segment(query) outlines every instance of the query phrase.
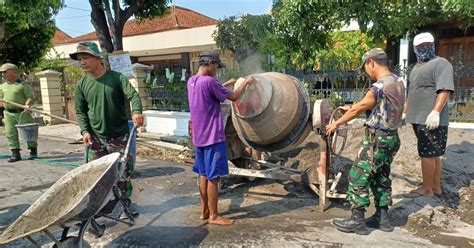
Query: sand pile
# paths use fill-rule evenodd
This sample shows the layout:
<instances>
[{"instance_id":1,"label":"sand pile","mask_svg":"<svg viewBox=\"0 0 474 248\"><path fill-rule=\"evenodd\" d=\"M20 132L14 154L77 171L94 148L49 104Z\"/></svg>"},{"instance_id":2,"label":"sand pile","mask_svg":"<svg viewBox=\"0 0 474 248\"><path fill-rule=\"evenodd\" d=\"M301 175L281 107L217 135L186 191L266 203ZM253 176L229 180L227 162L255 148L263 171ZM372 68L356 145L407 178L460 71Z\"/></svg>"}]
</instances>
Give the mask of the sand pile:
<instances>
[{"instance_id":1,"label":"sand pile","mask_svg":"<svg viewBox=\"0 0 474 248\"><path fill-rule=\"evenodd\" d=\"M393 205L391 209L392 222L398 226L426 228L431 227L442 229L448 229L464 225L474 225L474 204L472 200L474 196L474 130L449 129L446 154L442 159L442 187L443 193L442 197L430 197L406 198L404 194L418 187L421 182L421 165L417 150L417 141L411 125L406 125L399 130L401 146L392 165L393 195ZM319 148L316 134L312 131L307 139L296 149L279 155L283 160L283 165L303 171L317 164L319 160ZM343 170L346 175L358 152L364 134L363 121L357 120L350 125L345 151L338 157L334 157L330 173ZM185 157L189 158L191 154L181 154L182 152L164 150L150 152L151 157L179 162L183 161ZM347 176L343 176L338 189L341 193L347 189Z\"/></svg>"},{"instance_id":2,"label":"sand pile","mask_svg":"<svg viewBox=\"0 0 474 248\"><path fill-rule=\"evenodd\" d=\"M139 148L137 151L137 155L143 157L169 161L180 163L185 163L185 162L193 160L193 156L194 154L192 150L188 149L183 150L181 151L170 149L165 148L157 146L141 146L139 143Z\"/></svg>"},{"instance_id":3,"label":"sand pile","mask_svg":"<svg viewBox=\"0 0 474 248\"><path fill-rule=\"evenodd\" d=\"M391 211L393 223L400 226L417 226L421 228L432 227L447 230L467 224L474 224L474 204L472 200L474 195L474 130L449 129L447 150L445 155L442 159L442 185L443 195L439 197L406 198L404 194L417 187L421 182L421 164L417 149L417 141L410 124L399 129L401 147L392 165L393 195L394 201ZM308 137L297 149L282 155L286 156L285 165L302 170L317 164L319 157L319 149L316 139L316 134L311 133ZM364 131L361 121L355 121L350 127L346 147L341 157L332 159L336 162L331 167L338 170L350 168L358 152Z\"/></svg>"}]
</instances>

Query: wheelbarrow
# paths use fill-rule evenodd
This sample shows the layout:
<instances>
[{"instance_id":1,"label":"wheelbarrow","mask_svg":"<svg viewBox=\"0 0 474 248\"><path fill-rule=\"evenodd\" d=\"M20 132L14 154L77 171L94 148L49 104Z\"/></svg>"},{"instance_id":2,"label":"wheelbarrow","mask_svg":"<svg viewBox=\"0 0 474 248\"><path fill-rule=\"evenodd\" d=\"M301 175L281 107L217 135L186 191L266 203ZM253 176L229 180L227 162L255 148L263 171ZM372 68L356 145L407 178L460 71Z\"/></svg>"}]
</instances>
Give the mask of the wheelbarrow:
<instances>
[{"instance_id":1,"label":"wheelbarrow","mask_svg":"<svg viewBox=\"0 0 474 248\"><path fill-rule=\"evenodd\" d=\"M78 247L82 248L84 245L83 237L88 226L106 205L111 201L115 199L114 189L117 183L124 172L128 157L124 156L120 158L121 154L117 152L105 156L85 164L69 172L62 177L54 184L39 198L14 222L0 235L0 244L6 244L21 238L27 238L35 247L41 247L31 236L40 233L44 233L54 242L57 247ZM70 227L77 224L81 225L78 236L68 236L68 231ZM51 232L63 227L63 232L61 238L57 239ZM133 138L130 138L127 143L124 154L128 154ZM136 132L136 126L134 126L130 133L130 137L133 137Z\"/></svg>"}]
</instances>

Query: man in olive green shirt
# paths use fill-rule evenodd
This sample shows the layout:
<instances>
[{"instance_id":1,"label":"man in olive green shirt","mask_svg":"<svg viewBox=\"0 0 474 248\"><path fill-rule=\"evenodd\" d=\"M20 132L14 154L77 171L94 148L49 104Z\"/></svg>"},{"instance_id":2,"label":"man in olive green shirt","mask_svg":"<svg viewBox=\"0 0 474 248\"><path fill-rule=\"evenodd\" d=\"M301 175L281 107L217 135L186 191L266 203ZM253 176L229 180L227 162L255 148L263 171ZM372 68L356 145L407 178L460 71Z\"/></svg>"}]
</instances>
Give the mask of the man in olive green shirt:
<instances>
[{"instance_id":1,"label":"man in olive green shirt","mask_svg":"<svg viewBox=\"0 0 474 248\"><path fill-rule=\"evenodd\" d=\"M33 92L31 86L18 78L17 72L18 68L16 65L9 63L4 63L0 69L6 82L0 85L0 99L23 105L28 108L33 104ZM35 121L29 113L23 114L24 110L7 103L3 103L4 111L4 124L5 126L4 131L9 143L9 149L11 150L12 154L8 161L9 162L15 162L21 160L20 147L18 136L18 132L15 126L20 120L20 116L22 122L30 123ZM31 156L27 159L33 159L37 157L37 141L28 141L27 144Z\"/></svg>"},{"instance_id":2,"label":"man in olive green shirt","mask_svg":"<svg viewBox=\"0 0 474 248\"><path fill-rule=\"evenodd\" d=\"M134 123L138 126L143 125L142 107L140 97L128 80L123 74L106 69L101 61L102 55L94 42L88 41L79 43L76 53L69 54L71 58L80 62L80 66L87 74L77 83L75 94L75 105L76 113L83 137L83 141L88 147L88 159L93 160L114 152L123 152L128 140L129 133L127 113L128 104L125 100L126 96L132 104L132 118ZM127 153L128 157L127 167L123 176L118 185L125 199L129 199L132 193L131 174L134 168L133 156Z\"/></svg>"}]
</instances>

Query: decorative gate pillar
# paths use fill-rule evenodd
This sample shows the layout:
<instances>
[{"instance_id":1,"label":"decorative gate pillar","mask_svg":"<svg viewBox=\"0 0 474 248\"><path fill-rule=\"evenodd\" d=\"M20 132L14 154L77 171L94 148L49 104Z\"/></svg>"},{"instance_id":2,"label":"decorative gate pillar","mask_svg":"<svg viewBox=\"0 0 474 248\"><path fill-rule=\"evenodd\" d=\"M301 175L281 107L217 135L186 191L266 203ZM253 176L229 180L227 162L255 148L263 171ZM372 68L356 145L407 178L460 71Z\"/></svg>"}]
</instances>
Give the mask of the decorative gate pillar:
<instances>
[{"instance_id":1,"label":"decorative gate pillar","mask_svg":"<svg viewBox=\"0 0 474 248\"><path fill-rule=\"evenodd\" d=\"M61 98L61 88L60 79L61 73L56 71L51 70L47 70L35 74L40 78L41 97L42 96L43 111L47 113L61 117L63 117L63 102ZM45 123L52 124L50 125L62 123L64 122L47 116L43 116Z\"/></svg>"}]
</instances>

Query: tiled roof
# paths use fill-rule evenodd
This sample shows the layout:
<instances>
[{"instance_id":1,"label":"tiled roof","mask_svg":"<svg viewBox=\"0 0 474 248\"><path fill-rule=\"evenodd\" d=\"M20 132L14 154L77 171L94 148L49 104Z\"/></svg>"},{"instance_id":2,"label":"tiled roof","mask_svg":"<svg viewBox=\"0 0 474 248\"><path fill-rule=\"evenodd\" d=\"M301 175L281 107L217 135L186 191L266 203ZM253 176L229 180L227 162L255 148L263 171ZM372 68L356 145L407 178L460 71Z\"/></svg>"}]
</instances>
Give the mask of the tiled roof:
<instances>
[{"instance_id":1,"label":"tiled roof","mask_svg":"<svg viewBox=\"0 0 474 248\"><path fill-rule=\"evenodd\" d=\"M132 36L166 31L176 29L183 29L214 25L218 22L211 18L189 9L177 6L173 9L172 7L169 14L163 17L140 21L134 19L127 21L124 27L123 36ZM87 34L73 38L63 43L73 43L81 41L98 39L95 32L92 32Z\"/></svg>"},{"instance_id":2,"label":"tiled roof","mask_svg":"<svg viewBox=\"0 0 474 248\"><path fill-rule=\"evenodd\" d=\"M68 41L73 38L71 37L58 28L57 27L54 35L53 38L53 43L55 44L59 44L68 42Z\"/></svg>"}]
</instances>

